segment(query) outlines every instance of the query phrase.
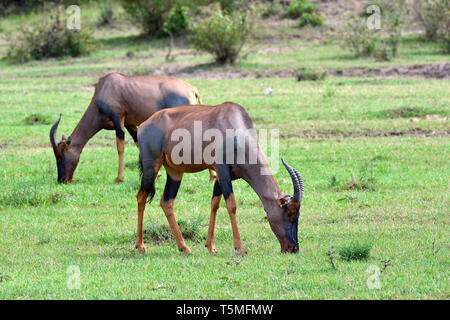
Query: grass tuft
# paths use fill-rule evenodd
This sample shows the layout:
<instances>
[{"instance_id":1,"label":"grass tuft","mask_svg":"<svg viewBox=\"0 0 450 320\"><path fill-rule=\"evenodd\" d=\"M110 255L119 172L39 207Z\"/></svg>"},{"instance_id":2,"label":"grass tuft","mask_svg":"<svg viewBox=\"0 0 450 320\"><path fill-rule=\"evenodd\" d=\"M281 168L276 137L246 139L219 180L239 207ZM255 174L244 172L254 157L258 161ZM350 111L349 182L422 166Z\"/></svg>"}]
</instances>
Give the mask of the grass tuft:
<instances>
[{"instance_id":1,"label":"grass tuft","mask_svg":"<svg viewBox=\"0 0 450 320\"><path fill-rule=\"evenodd\" d=\"M174 240L172 232L167 224L155 224L144 230L145 239L153 242L160 243ZM192 221L179 220L178 224L184 238L190 240L204 240L200 232L200 227L203 219L199 217Z\"/></svg>"},{"instance_id":2,"label":"grass tuft","mask_svg":"<svg viewBox=\"0 0 450 320\"><path fill-rule=\"evenodd\" d=\"M47 125L52 123L52 121L49 116L41 114L42 113L34 113L30 114L23 119L23 123L27 124L28 125Z\"/></svg>"},{"instance_id":3,"label":"grass tuft","mask_svg":"<svg viewBox=\"0 0 450 320\"><path fill-rule=\"evenodd\" d=\"M1 272L0 273L0 283L5 282L11 278L7 275Z\"/></svg>"},{"instance_id":4,"label":"grass tuft","mask_svg":"<svg viewBox=\"0 0 450 320\"><path fill-rule=\"evenodd\" d=\"M355 240L347 244L342 246L338 248L338 253L341 258L345 260L360 260L367 259L370 255L370 251L372 247L372 245L367 241Z\"/></svg>"},{"instance_id":5,"label":"grass tuft","mask_svg":"<svg viewBox=\"0 0 450 320\"><path fill-rule=\"evenodd\" d=\"M315 68L309 68L303 67L296 71L295 76L298 82L299 81L317 81L324 80L327 76L327 72L328 71Z\"/></svg>"}]
</instances>

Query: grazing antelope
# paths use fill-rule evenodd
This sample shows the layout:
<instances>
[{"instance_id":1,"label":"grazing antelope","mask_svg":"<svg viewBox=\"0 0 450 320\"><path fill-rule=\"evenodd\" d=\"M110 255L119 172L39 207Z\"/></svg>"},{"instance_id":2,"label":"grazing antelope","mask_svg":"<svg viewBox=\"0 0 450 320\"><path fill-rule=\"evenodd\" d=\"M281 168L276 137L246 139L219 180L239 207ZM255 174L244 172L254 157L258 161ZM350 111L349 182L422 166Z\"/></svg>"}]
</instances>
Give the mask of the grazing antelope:
<instances>
[{"instance_id":1,"label":"grazing antelope","mask_svg":"<svg viewBox=\"0 0 450 320\"><path fill-rule=\"evenodd\" d=\"M237 133L222 139L228 132L241 132L254 130L252 121L245 109L239 105L230 101L214 107L201 105L195 106L183 106L159 111L138 127L138 140L140 152L141 184L137 194L138 214L137 249L141 252L146 252L143 240L143 217L147 198L151 202L155 193L155 178L161 166L166 168L167 180L160 204L166 216L177 243L178 249L186 253L191 252L184 240L174 213L174 202L184 173L198 172L206 169L215 170L217 174L211 204L210 219L206 246L212 254L217 252L214 241L214 231L217 211L223 194L231 222L234 242L234 247L242 253L246 253L239 234L236 217L236 203L232 186L232 180L242 178L252 187L259 197L267 214L267 218L271 228L280 243L282 252L298 252L298 222L303 194L303 182L299 173L281 159L292 180L294 188L294 197L288 196L280 190L270 171L266 158L256 141L255 135L241 138ZM214 156L207 142L198 139L211 141L214 134L216 145ZM180 137L183 141L184 148L180 148ZM193 140L185 138L194 136Z\"/></svg>"},{"instance_id":2,"label":"grazing antelope","mask_svg":"<svg viewBox=\"0 0 450 320\"><path fill-rule=\"evenodd\" d=\"M201 100L198 90L193 86L179 79L155 77L151 76L128 76L114 72L106 75L100 79L95 88L95 92L90 104L80 121L72 133L67 139L63 135L61 141L57 141L57 129L61 119L61 115L51 128L50 133L50 139L57 162L58 182L72 182L74 172L78 164L80 155L87 142L98 132L103 129L116 131L116 142L119 159L118 175L114 183L120 183L124 178L124 129L126 128L137 145L137 127L158 110L188 104L195 104L197 100L201 104ZM211 172L211 180L215 174Z\"/></svg>"}]
</instances>

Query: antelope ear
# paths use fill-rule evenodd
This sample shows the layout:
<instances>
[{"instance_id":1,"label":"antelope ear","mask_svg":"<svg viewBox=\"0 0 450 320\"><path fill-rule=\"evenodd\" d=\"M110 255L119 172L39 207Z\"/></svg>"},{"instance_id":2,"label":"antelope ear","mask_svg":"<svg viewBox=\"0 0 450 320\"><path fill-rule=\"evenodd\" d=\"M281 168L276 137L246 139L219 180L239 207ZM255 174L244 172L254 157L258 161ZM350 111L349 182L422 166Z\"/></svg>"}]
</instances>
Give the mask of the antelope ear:
<instances>
[{"instance_id":1,"label":"antelope ear","mask_svg":"<svg viewBox=\"0 0 450 320\"><path fill-rule=\"evenodd\" d=\"M277 202L279 207L281 208L285 207L288 203L288 200L284 197L277 200Z\"/></svg>"}]
</instances>

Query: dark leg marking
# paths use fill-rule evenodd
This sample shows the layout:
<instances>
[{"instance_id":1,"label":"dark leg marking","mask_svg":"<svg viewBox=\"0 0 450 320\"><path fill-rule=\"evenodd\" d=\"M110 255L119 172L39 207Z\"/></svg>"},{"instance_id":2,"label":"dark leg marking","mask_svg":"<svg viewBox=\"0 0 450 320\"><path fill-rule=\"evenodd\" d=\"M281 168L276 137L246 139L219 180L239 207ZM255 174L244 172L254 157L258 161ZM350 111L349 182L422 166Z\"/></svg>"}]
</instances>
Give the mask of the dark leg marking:
<instances>
[{"instance_id":1,"label":"dark leg marking","mask_svg":"<svg viewBox=\"0 0 450 320\"><path fill-rule=\"evenodd\" d=\"M219 178L219 180L220 188L224 196L224 197L226 201L233 192L230 173L230 165L226 164L217 164L216 166L217 170L217 174Z\"/></svg>"},{"instance_id":2,"label":"dark leg marking","mask_svg":"<svg viewBox=\"0 0 450 320\"><path fill-rule=\"evenodd\" d=\"M139 163L140 167L141 181L140 191L141 189L144 193L148 194L148 202L151 203L154 197L155 193L155 184L156 174L153 163L149 166L150 165L145 165L143 162L141 157L140 158Z\"/></svg>"},{"instance_id":3,"label":"dark leg marking","mask_svg":"<svg viewBox=\"0 0 450 320\"><path fill-rule=\"evenodd\" d=\"M222 195L222 191L218 182L217 180L214 185L212 198L214 198L214 197Z\"/></svg>"},{"instance_id":4,"label":"dark leg marking","mask_svg":"<svg viewBox=\"0 0 450 320\"><path fill-rule=\"evenodd\" d=\"M137 136L137 131L134 130L134 127L129 126L125 126L125 127L130 135L131 135L135 143L138 141Z\"/></svg>"},{"instance_id":5,"label":"dark leg marking","mask_svg":"<svg viewBox=\"0 0 450 320\"><path fill-rule=\"evenodd\" d=\"M116 135L119 139L124 140L125 138L125 134L121 127L120 119L119 119L118 115L114 112L110 106L103 101L99 99L96 99L94 103L97 107L100 113L101 114L110 118L114 125L115 131L116 131Z\"/></svg>"},{"instance_id":6,"label":"dark leg marking","mask_svg":"<svg viewBox=\"0 0 450 320\"><path fill-rule=\"evenodd\" d=\"M167 173L167 179L164 191L163 198L165 202L168 202L170 200L175 199L181 183L181 181L179 181L173 180Z\"/></svg>"}]
</instances>

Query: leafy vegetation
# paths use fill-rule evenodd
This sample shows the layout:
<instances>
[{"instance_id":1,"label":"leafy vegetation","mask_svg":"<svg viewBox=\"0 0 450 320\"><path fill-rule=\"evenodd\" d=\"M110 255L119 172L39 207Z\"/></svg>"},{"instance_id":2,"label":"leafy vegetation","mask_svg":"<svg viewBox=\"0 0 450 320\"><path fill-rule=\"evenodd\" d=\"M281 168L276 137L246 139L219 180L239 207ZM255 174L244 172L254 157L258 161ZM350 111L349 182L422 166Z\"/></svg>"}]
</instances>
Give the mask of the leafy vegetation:
<instances>
[{"instance_id":1,"label":"leafy vegetation","mask_svg":"<svg viewBox=\"0 0 450 320\"><path fill-rule=\"evenodd\" d=\"M48 58L62 57L67 56L76 57L89 54L94 49L93 40L90 31L86 29L71 29L67 28L67 22L66 17L62 15L60 7L55 7L55 15L45 17L48 23L44 24L41 23L33 25L14 38L9 40L10 46L6 55L16 62L24 62L32 59L37 60Z\"/></svg>"},{"instance_id":2,"label":"leafy vegetation","mask_svg":"<svg viewBox=\"0 0 450 320\"><path fill-rule=\"evenodd\" d=\"M294 0L288 5L285 11L285 15L290 18L296 19L299 18L298 26L303 27L307 25L318 26L316 25L321 25L324 19L320 14L320 12L316 9L315 4L306 0Z\"/></svg>"},{"instance_id":3,"label":"leafy vegetation","mask_svg":"<svg viewBox=\"0 0 450 320\"><path fill-rule=\"evenodd\" d=\"M252 20L253 16L251 12L247 11L242 13L237 13L229 14L223 11L220 7L216 7L214 13L206 20L199 23L193 28L194 34L191 39L195 48L199 51L204 51L213 55L216 62L220 64L228 63L233 64L238 57L244 45L251 35L254 25Z\"/></svg>"},{"instance_id":4,"label":"leafy vegetation","mask_svg":"<svg viewBox=\"0 0 450 320\"><path fill-rule=\"evenodd\" d=\"M168 29L170 32L175 33L181 32L186 30L188 21L185 8L181 4L182 2L175 0L123 0L122 5L129 17L131 21L140 25L145 35L151 37L165 35Z\"/></svg>"},{"instance_id":5,"label":"leafy vegetation","mask_svg":"<svg viewBox=\"0 0 450 320\"><path fill-rule=\"evenodd\" d=\"M421 0L415 0L413 4L414 10L418 20L424 30L426 39L429 41L436 41L440 42L447 53L450 53L450 1L446 0L429 0L425 1Z\"/></svg>"}]
</instances>

